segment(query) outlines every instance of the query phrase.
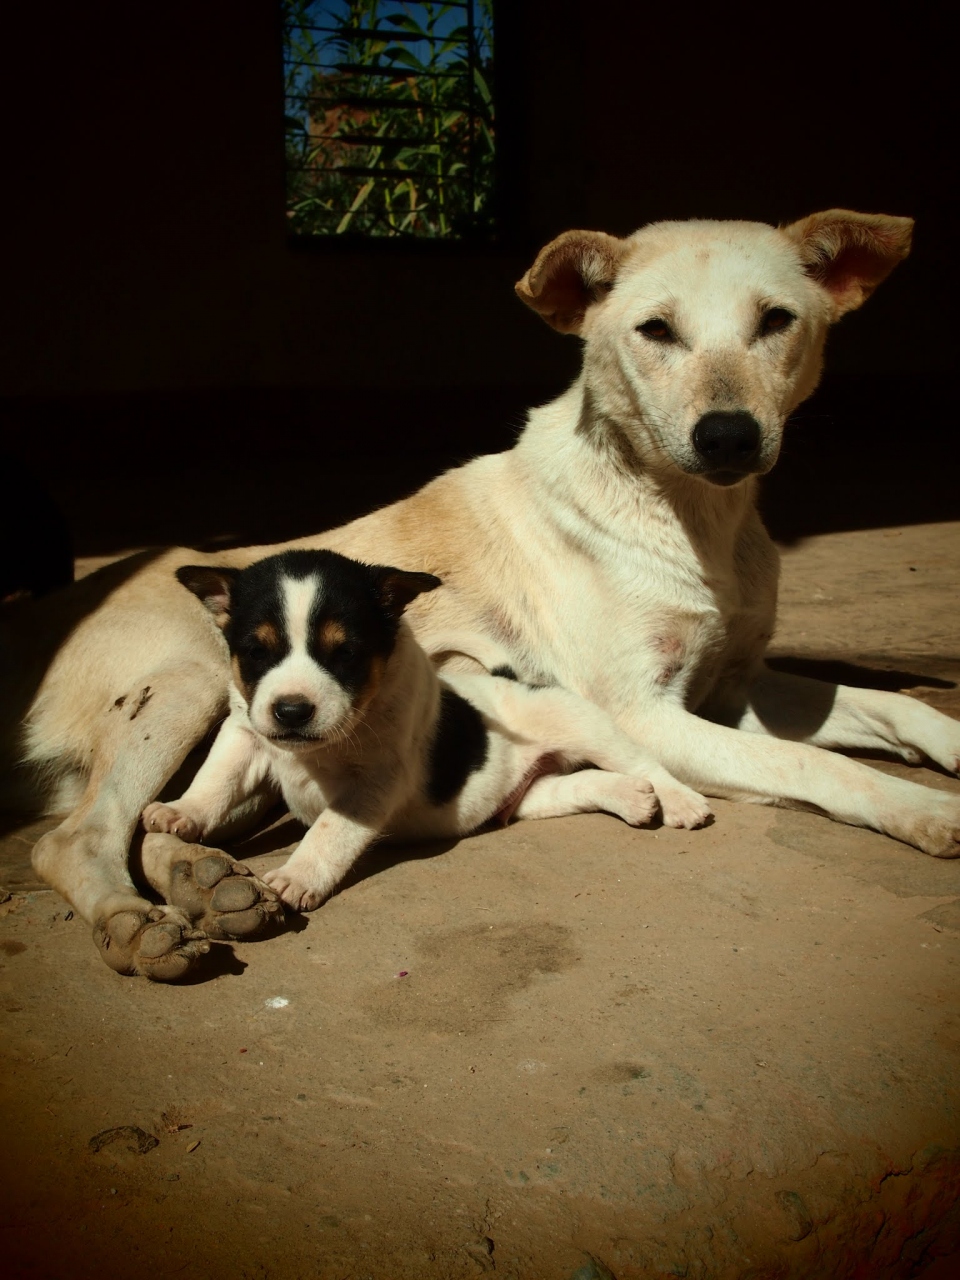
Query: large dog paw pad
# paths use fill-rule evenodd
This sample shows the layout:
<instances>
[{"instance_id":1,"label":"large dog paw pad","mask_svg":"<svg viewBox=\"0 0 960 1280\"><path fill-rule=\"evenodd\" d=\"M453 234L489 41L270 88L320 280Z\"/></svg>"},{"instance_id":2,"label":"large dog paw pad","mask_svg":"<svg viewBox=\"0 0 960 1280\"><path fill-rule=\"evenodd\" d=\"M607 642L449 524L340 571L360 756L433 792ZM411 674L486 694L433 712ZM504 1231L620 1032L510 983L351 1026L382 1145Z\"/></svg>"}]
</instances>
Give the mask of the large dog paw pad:
<instances>
[{"instance_id":1,"label":"large dog paw pad","mask_svg":"<svg viewBox=\"0 0 960 1280\"><path fill-rule=\"evenodd\" d=\"M118 973L146 977L156 981L174 981L184 976L192 967L198 958L209 950L209 942L186 921L159 908L148 910L129 909L117 912L98 922L94 929L94 939L105 962Z\"/></svg>"},{"instance_id":2,"label":"large dog paw pad","mask_svg":"<svg viewBox=\"0 0 960 1280\"><path fill-rule=\"evenodd\" d=\"M170 903L186 913L198 929L211 938L227 940L252 938L282 924L284 917L283 907L276 893L245 866L221 851L197 852L197 856L185 857L174 863L166 896Z\"/></svg>"}]
</instances>

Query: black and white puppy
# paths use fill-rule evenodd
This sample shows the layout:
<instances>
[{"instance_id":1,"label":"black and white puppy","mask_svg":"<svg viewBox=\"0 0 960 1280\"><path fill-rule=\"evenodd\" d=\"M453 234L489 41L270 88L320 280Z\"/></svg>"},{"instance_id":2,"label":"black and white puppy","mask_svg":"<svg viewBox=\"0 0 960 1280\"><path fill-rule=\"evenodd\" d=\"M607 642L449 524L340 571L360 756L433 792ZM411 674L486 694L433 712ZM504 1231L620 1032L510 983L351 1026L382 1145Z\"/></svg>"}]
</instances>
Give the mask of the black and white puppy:
<instances>
[{"instance_id":1,"label":"black and white puppy","mask_svg":"<svg viewBox=\"0 0 960 1280\"><path fill-rule=\"evenodd\" d=\"M265 785L278 789L292 813L310 829L287 862L262 877L293 908L313 910L330 894L364 850L381 835L401 839L466 835L494 819L549 817L602 809L638 826L649 822L660 807L666 824L694 828L711 816L707 802L650 760L598 707L560 688L530 689L507 677L487 674L438 674L401 616L414 597L442 586L431 574L361 564L329 551L290 551L258 562L243 570L186 565L176 575L209 609L223 630L232 660L231 710L193 784L179 801L149 804L142 816L146 830L171 832L188 841L201 840L224 825L232 811Z\"/></svg>"}]
</instances>

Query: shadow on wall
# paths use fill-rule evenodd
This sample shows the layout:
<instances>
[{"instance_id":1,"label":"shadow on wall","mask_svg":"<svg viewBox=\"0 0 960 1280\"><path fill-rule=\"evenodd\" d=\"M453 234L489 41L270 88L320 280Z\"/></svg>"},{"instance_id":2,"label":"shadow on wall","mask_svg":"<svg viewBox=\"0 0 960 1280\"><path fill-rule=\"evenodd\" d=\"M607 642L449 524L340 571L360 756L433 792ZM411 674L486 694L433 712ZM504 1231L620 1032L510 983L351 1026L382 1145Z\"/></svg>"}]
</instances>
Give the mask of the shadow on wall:
<instances>
[{"instance_id":1,"label":"shadow on wall","mask_svg":"<svg viewBox=\"0 0 960 1280\"><path fill-rule=\"evenodd\" d=\"M951 388L947 377L858 377L827 374L819 391L796 411L787 429L779 463L762 486L760 505L764 519L774 538L786 542L823 532L934 522L960 519L960 497L955 480L960 470L960 437L949 429Z\"/></svg>"},{"instance_id":2,"label":"shadow on wall","mask_svg":"<svg viewBox=\"0 0 960 1280\"><path fill-rule=\"evenodd\" d=\"M218 393L74 398L10 403L4 416L9 449L42 481L65 516L79 556L98 556L151 545L238 545L278 541L327 529L406 495L442 471L477 455L509 448L524 423L527 408L557 395L556 386L507 390L368 392L238 390ZM781 542L829 531L960 519L960 501L955 480L960 468L960 437L942 426L950 421L946 378L873 378L830 375L788 426L780 462L762 484L761 507L769 529ZM8 554L23 555L25 543L56 522L34 506L35 486L11 486L7 493Z\"/></svg>"}]
</instances>

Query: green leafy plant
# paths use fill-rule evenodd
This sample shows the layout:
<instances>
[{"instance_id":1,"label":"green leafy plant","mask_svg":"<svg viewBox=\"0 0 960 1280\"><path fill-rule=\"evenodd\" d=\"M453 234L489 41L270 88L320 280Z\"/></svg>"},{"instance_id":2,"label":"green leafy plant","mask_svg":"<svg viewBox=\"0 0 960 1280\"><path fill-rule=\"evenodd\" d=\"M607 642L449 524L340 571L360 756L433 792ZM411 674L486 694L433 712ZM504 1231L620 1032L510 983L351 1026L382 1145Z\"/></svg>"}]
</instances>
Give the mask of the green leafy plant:
<instances>
[{"instance_id":1,"label":"green leafy plant","mask_svg":"<svg viewBox=\"0 0 960 1280\"><path fill-rule=\"evenodd\" d=\"M476 238L493 232L494 121L492 0L470 0L466 3L406 3L401 0L283 0L286 97L287 214L291 230L298 234Z\"/></svg>"}]
</instances>

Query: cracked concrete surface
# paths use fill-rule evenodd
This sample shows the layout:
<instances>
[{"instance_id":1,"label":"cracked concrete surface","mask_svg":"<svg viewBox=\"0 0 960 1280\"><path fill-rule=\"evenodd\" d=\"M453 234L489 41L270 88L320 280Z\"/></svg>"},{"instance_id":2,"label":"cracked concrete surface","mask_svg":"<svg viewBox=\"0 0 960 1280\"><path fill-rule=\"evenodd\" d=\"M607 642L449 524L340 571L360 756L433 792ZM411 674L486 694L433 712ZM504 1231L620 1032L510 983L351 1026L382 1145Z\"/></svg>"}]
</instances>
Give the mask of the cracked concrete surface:
<instances>
[{"instance_id":1,"label":"cracked concrete surface","mask_svg":"<svg viewBox=\"0 0 960 1280\"><path fill-rule=\"evenodd\" d=\"M874 833L839 826L815 815L718 802L716 823L703 831L633 830L602 814L521 824L449 845L375 851L343 893L284 935L257 944L214 945L207 968L179 987L117 977L96 956L87 927L29 871L29 842L47 823L13 832L2 842L0 881L12 895L0 908L0 1017L3 1023L4 1250L16 1273L38 1277L136 1275L460 1280L488 1274L520 1280L914 1276L960 1274L960 1171L960 862L940 862ZM902 690L960 717L956 607L960 525L934 525L817 536L786 551L777 655L811 674L841 662L846 678ZM285 821L239 849L260 870L297 836ZM947 789L960 785L938 773L874 760L873 765Z\"/></svg>"}]
</instances>

